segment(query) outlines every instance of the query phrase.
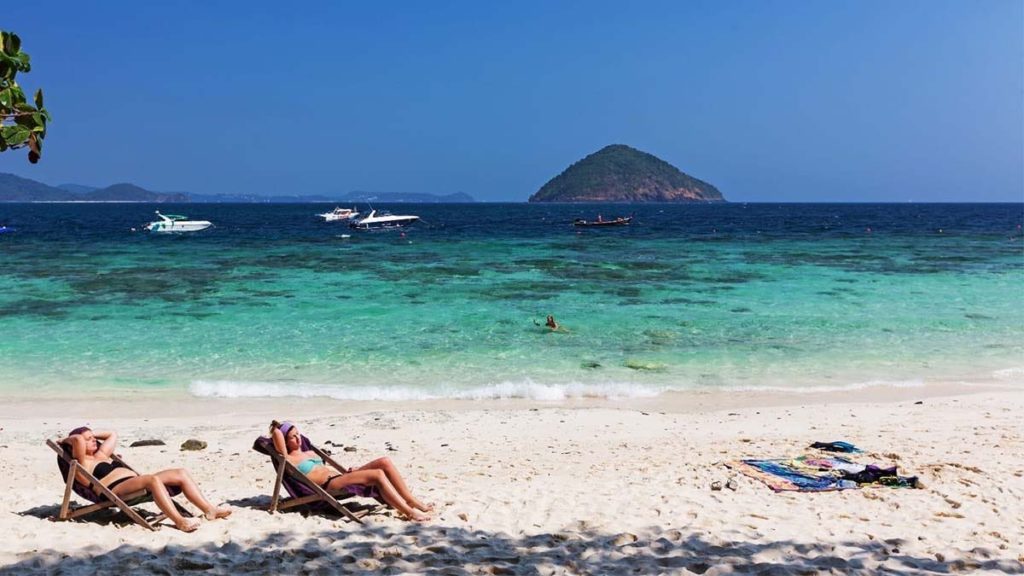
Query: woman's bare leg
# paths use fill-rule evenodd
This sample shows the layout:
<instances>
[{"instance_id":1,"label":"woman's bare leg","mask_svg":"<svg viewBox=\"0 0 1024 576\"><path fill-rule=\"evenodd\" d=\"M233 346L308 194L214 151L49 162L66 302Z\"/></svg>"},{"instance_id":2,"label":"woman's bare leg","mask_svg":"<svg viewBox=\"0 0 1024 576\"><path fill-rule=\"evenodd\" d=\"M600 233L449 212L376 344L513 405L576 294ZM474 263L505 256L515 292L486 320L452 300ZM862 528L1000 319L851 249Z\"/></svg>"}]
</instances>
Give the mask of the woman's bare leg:
<instances>
[{"instance_id":1,"label":"woman's bare leg","mask_svg":"<svg viewBox=\"0 0 1024 576\"><path fill-rule=\"evenodd\" d=\"M355 471L336 477L330 481L327 487L330 490L336 490L351 484L363 484L374 485L378 487L385 501L410 519L420 521L429 519L429 517L412 508L397 491L388 478L384 471L379 469L368 469Z\"/></svg>"},{"instance_id":2,"label":"woman's bare leg","mask_svg":"<svg viewBox=\"0 0 1024 576\"><path fill-rule=\"evenodd\" d=\"M141 475L124 481L117 485L112 491L115 495L121 497L143 489L148 490L157 506L175 525L179 529L185 532L191 532L198 528L199 521L195 519L189 519L182 516L174 505L164 483L155 475Z\"/></svg>"},{"instance_id":3,"label":"woman's bare leg","mask_svg":"<svg viewBox=\"0 0 1024 576\"><path fill-rule=\"evenodd\" d=\"M231 514L232 510L224 506L215 506L205 499L197 485L185 469L178 468L159 472L155 475L167 486L176 486L180 488L188 500L201 509L208 520L223 518Z\"/></svg>"},{"instance_id":4,"label":"woman's bare leg","mask_svg":"<svg viewBox=\"0 0 1024 576\"><path fill-rule=\"evenodd\" d=\"M432 511L433 505L425 505L412 495L396 467L389 457L381 457L359 468L358 470L369 470L378 469L383 471L400 496L412 507L425 512Z\"/></svg>"}]
</instances>

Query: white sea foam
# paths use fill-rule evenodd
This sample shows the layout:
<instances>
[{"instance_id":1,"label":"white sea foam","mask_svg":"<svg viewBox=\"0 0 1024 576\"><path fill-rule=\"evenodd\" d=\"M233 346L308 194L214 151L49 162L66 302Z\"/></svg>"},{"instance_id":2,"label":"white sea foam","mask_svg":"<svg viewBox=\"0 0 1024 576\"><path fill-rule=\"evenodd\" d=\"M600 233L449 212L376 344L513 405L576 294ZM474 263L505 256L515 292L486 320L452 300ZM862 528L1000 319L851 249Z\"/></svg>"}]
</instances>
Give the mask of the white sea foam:
<instances>
[{"instance_id":1,"label":"white sea foam","mask_svg":"<svg viewBox=\"0 0 1024 576\"><path fill-rule=\"evenodd\" d=\"M1020 381L1024 380L1024 367L1013 367L994 371L992 375L995 379L1003 381Z\"/></svg>"},{"instance_id":2,"label":"white sea foam","mask_svg":"<svg viewBox=\"0 0 1024 576\"><path fill-rule=\"evenodd\" d=\"M585 398L612 399L649 398L667 392L702 391L737 392L779 392L805 394L851 391L878 387L913 388L926 386L921 379L895 381L885 380L872 380L839 385L747 386L724 386L711 388L688 384L669 386L620 382L592 383L571 382L556 384L545 384L525 379L518 381L508 381L468 388L357 385L347 386L296 382L274 382L211 380L198 380L191 383L189 390L191 394L198 397L241 398L329 398L339 400L370 401L410 401L448 399L471 400L506 399L525 399L539 401L556 401Z\"/></svg>"},{"instance_id":3,"label":"white sea foam","mask_svg":"<svg viewBox=\"0 0 1024 576\"><path fill-rule=\"evenodd\" d=\"M368 401L400 401L450 399L482 400L487 399L526 399L542 401L556 401L575 398L637 398L657 396L663 389L650 386L626 383L586 384L575 382L563 384L541 384L528 380L515 382L509 381L465 389L435 389L406 386L337 386L296 382L282 383L220 380L216 381L200 380L191 383L189 390L192 395L200 397L243 398L276 398L289 397Z\"/></svg>"},{"instance_id":4,"label":"white sea foam","mask_svg":"<svg viewBox=\"0 0 1024 576\"><path fill-rule=\"evenodd\" d=\"M909 380L869 380L845 384L821 385L780 386L774 385L733 387L720 389L723 391L727 390L745 392L771 392L802 393L825 393L854 391L873 388L916 388L926 386L925 382L919 378Z\"/></svg>"},{"instance_id":5,"label":"white sea foam","mask_svg":"<svg viewBox=\"0 0 1024 576\"><path fill-rule=\"evenodd\" d=\"M201 397L240 398L331 398L341 400L368 400L401 401L432 399L440 396L427 394L424 390L407 387L347 387L297 382L282 383L220 380L216 381L198 380L190 384L190 394Z\"/></svg>"},{"instance_id":6,"label":"white sea foam","mask_svg":"<svg viewBox=\"0 0 1024 576\"><path fill-rule=\"evenodd\" d=\"M459 399L490 399L521 398L546 401L555 401L576 398L632 398L655 397L664 390L659 387L628 383L616 383L586 384L575 382L564 384L541 384L528 380L517 382L507 382L475 388L455 393L452 397Z\"/></svg>"}]
</instances>

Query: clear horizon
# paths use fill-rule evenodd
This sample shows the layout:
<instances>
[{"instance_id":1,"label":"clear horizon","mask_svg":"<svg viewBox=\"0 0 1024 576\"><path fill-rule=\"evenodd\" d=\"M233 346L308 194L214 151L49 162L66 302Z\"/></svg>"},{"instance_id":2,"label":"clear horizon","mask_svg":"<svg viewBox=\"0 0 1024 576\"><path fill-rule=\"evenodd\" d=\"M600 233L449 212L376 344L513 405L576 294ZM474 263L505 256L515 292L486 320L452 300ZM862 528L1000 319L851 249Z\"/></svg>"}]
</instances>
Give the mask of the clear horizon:
<instances>
[{"instance_id":1,"label":"clear horizon","mask_svg":"<svg viewBox=\"0 0 1024 576\"><path fill-rule=\"evenodd\" d=\"M448 194L462 192L484 202L521 202L571 164L609 144L622 143L657 156L690 175L715 185L729 202L1024 202L1024 3L1008 0L983 2L819 3L803 2L655 2L629 7L607 1L496 5L456 2L439 7L401 1L382 6L318 6L286 13L270 3L154 6L112 1L98 6L62 5L10 6L0 28L19 34L34 68L17 79L27 93L42 87L52 117L40 164L29 165L22 150L0 154L0 170L53 185L70 183L101 187L127 181L153 191L201 194L332 195L356 191Z\"/></svg>"}]
</instances>

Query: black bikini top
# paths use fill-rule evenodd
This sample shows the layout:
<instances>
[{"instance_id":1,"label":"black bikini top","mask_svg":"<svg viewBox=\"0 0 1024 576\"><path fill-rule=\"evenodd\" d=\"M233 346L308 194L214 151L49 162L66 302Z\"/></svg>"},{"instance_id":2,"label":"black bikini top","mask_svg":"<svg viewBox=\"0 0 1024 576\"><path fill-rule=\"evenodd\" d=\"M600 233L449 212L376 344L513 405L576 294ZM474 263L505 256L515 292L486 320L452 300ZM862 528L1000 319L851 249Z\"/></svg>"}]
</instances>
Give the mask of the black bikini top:
<instances>
[{"instance_id":1,"label":"black bikini top","mask_svg":"<svg viewBox=\"0 0 1024 576\"><path fill-rule=\"evenodd\" d=\"M121 468L126 468L128 466L119 461L114 461L110 463L106 462L101 462L96 465L93 470L93 474L98 481L110 474L114 469Z\"/></svg>"}]
</instances>

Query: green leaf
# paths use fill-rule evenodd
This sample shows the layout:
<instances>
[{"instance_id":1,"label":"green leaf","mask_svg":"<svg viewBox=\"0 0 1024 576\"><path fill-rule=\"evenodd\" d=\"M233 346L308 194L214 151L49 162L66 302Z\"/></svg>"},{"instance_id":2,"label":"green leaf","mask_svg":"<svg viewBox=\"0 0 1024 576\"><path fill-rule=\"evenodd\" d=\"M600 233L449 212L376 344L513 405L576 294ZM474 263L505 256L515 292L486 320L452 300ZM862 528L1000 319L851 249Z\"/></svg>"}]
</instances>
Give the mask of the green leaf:
<instances>
[{"instance_id":1,"label":"green leaf","mask_svg":"<svg viewBox=\"0 0 1024 576\"><path fill-rule=\"evenodd\" d=\"M42 110L44 106L43 101L43 94L41 89L37 89L37 90L34 96L34 103L38 109Z\"/></svg>"},{"instance_id":2,"label":"green leaf","mask_svg":"<svg viewBox=\"0 0 1024 576\"><path fill-rule=\"evenodd\" d=\"M13 140L8 142L16 145L20 143L23 144L27 141L31 134L31 130L19 126L20 130L16 131L13 136Z\"/></svg>"},{"instance_id":3,"label":"green leaf","mask_svg":"<svg viewBox=\"0 0 1024 576\"><path fill-rule=\"evenodd\" d=\"M20 50L21 43L20 39L16 34L8 32L3 34L3 50L11 55L16 55Z\"/></svg>"},{"instance_id":4,"label":"green leaf","mask_svg":"<svg viewBox=\"0 0 1024 576\"><path fill-rule=\"evenodd\" d=\"M0 91L0 106L4 109L11 108L13 101L13 95L10 88Z\"/></svg>"},{"instance_id":5,"label":"green leaf","mask_svg":"<svg viewBox=\"0 0 1024 576\"><path fill-rule=\"evenodd\" d=\"M34 133L44 133L46 128L44 116L40 113L33 113L29 115L18 116L15 120L16 124L27 128Z\"/></svg>"},{"instance_id":6,"label":"green leaf","mask_svg":"<svg viewBox=\"0 0 1024 576\"><path fill-rule=\"evenodd\" d=\"M0 129L0 135L7 144L12 147L24 144L31 134L31 131L26 127L18 125L6 126Z\"/></svg>"}]
</instances>

